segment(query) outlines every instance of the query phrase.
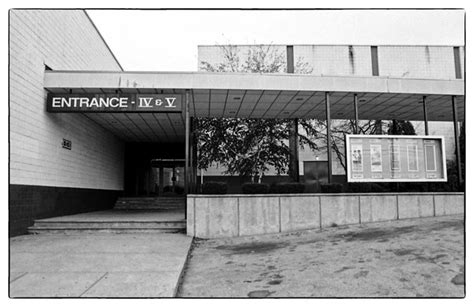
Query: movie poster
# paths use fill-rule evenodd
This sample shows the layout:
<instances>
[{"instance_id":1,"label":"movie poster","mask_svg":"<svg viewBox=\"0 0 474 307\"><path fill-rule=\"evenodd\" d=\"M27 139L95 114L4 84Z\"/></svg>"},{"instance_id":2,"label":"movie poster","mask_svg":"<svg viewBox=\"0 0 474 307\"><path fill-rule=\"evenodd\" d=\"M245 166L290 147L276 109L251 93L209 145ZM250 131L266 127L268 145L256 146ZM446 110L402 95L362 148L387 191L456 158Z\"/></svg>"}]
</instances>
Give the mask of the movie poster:
<instances>
[{"instance_id":1,"label":"movie poster","mask_svg":"<svg viewBox=\"0 0 474 307\"><path fill-rule=\"evenodd\" d=\"M382 152L381 145L370 145L371 168L371 171L374 172L382 172Z\"/></svg>"},{"instance_id":2,"label":"movie poster","mask_svg":"<svg viewBox=\"0 0 474 307\"><path fill-rule=\"evenodd\" d=\"M363 168L362 151L362 144L354 144L351 146L352 168L352 172L363 172Z\"/></svg>"},{"instance_id":3,"label":"movie poster","mask_svg":"<svg viewBox=\"0 0 474 307\"><path fill-rule=\"evenodd\" d=\"M408 160L408 171L418 171L418 156L417 154L418 150L418 146L414 144L408 144L407 148Z\"/></svg>"},{"instance_id":4,"label":"movie poster","mask_svg":"<svg viewBox=\"0 0 474 307\"><path fill-rule=\"evenodd\" d=\"M433 144L426 144L429 142L425 142L425 155L426 167L426 171L436 171L436 158L435 145Z\"/></svg>"},{"instance_id":5,"label":"movie poster","mask_svg":"<svg viewBox=\"0 0 474 307\"><path fill-rule=\"evenodd\" d=\"M400 171L400 146L398 145L390 145L390 160L391 170L394 171Z\"/></svg>"}]
</instances>

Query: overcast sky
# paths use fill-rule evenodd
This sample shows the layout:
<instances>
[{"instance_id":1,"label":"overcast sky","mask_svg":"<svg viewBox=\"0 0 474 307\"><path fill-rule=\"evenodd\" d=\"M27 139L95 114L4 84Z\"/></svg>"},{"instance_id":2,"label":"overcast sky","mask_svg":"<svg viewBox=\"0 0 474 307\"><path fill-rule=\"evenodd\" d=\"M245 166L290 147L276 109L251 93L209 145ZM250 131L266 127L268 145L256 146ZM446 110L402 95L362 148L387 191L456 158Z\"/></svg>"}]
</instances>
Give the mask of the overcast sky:
<instances>
[{"instance_id":1,"label":"overcast sky","mask_svg":"<svg viewBox=\"0 0 474 307\"><path fill-rule=\"evenodd\" d=\"M190 11L94 10L87 10L90 16L125 70L162 71L197 71L197 46L209 44L342 44L370 44L374 45L391 44L414 45L464 45L464 10L350 10L290 11L286 10L272 11Z\"/></svg>"}]
</instances>

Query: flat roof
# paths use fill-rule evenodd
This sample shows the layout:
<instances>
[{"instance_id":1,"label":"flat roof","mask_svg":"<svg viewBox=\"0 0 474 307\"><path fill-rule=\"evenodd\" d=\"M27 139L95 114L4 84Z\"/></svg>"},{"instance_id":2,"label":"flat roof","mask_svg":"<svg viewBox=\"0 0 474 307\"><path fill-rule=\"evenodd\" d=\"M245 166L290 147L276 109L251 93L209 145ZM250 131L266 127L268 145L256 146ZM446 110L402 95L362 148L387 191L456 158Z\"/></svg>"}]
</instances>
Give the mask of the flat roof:
<instances>
[{"instance_id":1,"label":"flat roof","mask_svg":"<svg viewBox=\"0 0 474 307\"><path fill-rule=\"evenodd\" d=\"M183 94L189 89L190 95L190 115L196 117L292 118L306 118L325 119L325 93L330 92L331 119L354 119L353 102L355 93L359 96L359 119L382 119L423 120L422 96L426 96L428 117L429 121L452 121L452 95L458 96L458 112L459 120L464 120L464 80L441 80L375 77L333 76L285 74L216 73L206 72L134 72L112 71L45 71L44 88L52 93L116 93L114 92L147 94L156 93L166 93ZM146 141L179 141L184 135L184 114L132 114L84 113L89 117L125 140Z\"/></svg>"}]
</instances>

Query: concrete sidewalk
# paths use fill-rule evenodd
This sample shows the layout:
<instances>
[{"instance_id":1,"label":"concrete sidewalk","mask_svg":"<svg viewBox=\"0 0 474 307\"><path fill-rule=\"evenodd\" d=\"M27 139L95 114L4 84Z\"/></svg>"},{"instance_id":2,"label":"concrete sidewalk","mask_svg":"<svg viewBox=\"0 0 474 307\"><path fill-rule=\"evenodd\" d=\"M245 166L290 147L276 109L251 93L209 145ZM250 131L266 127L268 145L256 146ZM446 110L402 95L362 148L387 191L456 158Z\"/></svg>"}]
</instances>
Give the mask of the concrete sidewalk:
<instances>
[{"instance_id":1,"label":"concrete sidewalk","mask_svg":"<svg viewBox=\"0 0 474 307\"><path fill-rule=\"evenodd\" d=\"M101 234L61 235L29 235L10 238L10 297L171 297L175 296L179 280L193 239L183 234L166 234Z\"/></svg>"}]
</instances>

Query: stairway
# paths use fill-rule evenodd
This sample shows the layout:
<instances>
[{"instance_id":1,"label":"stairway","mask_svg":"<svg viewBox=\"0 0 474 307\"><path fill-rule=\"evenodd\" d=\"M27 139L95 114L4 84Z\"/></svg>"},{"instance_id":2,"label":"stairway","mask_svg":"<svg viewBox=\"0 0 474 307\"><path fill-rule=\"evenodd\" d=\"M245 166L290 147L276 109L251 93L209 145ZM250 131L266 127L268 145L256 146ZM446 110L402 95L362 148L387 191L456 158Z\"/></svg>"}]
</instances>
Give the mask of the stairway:
<instances>
[{"instance_id":1,"label":"stairway","mask_svg":"<svg viewBox=\"0 0 474 307\"><path fill-rule=\"evenodd\" d=\"M186 203L186 197L170 197L154 198L150 197L140 198L119 198L116 203L114 209L110 210L90 212L86 213L35 220L34 225L28 228L29 233L34 234L58 234L101 233L184 233L186 230L186 221L184 213L184 207Z\"/></svg>"},{"instance_id":2,"label":"stairway","mask_svg":"<svg viewBox=\"0 0 474 307\"><path fill-rule=\"evenodd\" d=\"M184 210L186 203L186 197L120 197L117 201L113 209L124 210Z\"/></svg>"}]
</instances>

